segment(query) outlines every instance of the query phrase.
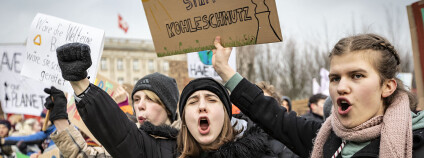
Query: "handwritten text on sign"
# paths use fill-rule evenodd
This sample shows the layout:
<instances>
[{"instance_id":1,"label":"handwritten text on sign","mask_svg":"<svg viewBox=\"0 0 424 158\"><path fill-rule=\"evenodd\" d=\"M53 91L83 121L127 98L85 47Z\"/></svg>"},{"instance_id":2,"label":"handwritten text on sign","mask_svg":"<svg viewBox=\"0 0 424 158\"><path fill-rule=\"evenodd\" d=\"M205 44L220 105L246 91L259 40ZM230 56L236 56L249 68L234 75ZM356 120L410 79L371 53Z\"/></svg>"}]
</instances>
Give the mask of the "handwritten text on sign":
<instances>
[{"instance_id":1,"label":"handwritten text on sign","mask_svg":"<svg viewBox=\"0 0 424 158\"><path fill-rule=\"evenodd\" d=\"M201 51L214 49L213 41L216 36L221 36L222 44L226 47L232 47L248 45L275 42L282 41L282 37L278 17L275 0L190 0L175 1L154 0L142 0L157 54L159 56L163 56Z\"/></svg>"},{"instance_id":2,"label":"handwritten text on sign","mask_svg":"<svg viewBox=\"0 0 424 158\"><path fill-rule=\"evenodd\" d=\"M27 50L26 60L21 73L24 75L54 86L62 90L69 92L71 89L70 84L62 78L61 71L57 60L56 49L61 46L67 43L73 43L75 42L84 43L90 46L91 51L92 65L88 70L88 75L92 77L89 81L93 82L97 73L97 64L102 53L103 47L104 31L94 28L47 15L38 13L32 23L26 46Z\"/></svg>"},{"instance_id":3,"label":"handwritten text on sign","mask_svg":"<svg viewBox=\"0 0 424 158\"><path fill-rule=\"evenodd\" d=\"M25 60L25 46L21 45L12 45L10 46L0 46L1 63L0 68L0 76L2 76L0 79L0 99L3 111L6 113L26 114L39 116L43 110L43 106L45 99L48 95L42 89L49 87L41 82L20 75L22 65Z\"/></svg>"}]
</instances>

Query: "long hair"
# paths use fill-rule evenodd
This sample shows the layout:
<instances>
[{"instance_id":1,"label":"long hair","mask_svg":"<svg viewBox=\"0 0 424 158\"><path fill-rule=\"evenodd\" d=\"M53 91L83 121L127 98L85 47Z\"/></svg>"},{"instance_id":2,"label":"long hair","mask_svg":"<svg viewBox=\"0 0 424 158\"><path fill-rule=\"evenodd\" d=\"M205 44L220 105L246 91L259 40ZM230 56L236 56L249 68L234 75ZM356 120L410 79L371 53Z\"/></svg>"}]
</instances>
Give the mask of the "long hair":
<instances>
[{"instance_id":1,"label":"long hair","mask_svg":"<svg viewBox=\"0 0 424 158\"><path fill-rule=\"evenodd\" d=\"M341 39L334 47L329 56L331 61L333 56L338 56L347 53L364 50L373 50L380 53L377 59L373 59L374 62L372 62L379 75L380 79L380 83L381 87L385 80L391 79L395 79L397 83L397 89L393 93L393 94L383 99L383 103L386 109L393 101L396 96L401 92L407 93L410 101L410 107L412 111L415 111L418 102L415 96L410 92L406 89L402 81L396 77L396 76L400 69L400 59L398 54L395 48L391 44L388 40L378 35L374 34L362 34L360 35L352 36Z\"/></svg>"},{"instance_id":2,"label":"long hair","mask_svg":"<svg viewBox=\"0 0 424 158\"><path fill-rule=\"evenodd\" d=\"M194 157L199 156L202 150L207 151L211 151L216 150L221 146L226 143L234 140L236 135L240 133L240 131L233 129L236 124L233 126L231 125L231 121L228 115L225 115L224 116L224 124L221 132L217 138L211 145L205 146L201 146L195 139L191 134L186 124L185 117L185 111L183 111L182 118L181 117L182 124L181 129L178 135L177 139L178 151L181 153L180 158L190 157ZM226 114L226 110L224 107L224 113Z\"/></svg>"}]
</instances>

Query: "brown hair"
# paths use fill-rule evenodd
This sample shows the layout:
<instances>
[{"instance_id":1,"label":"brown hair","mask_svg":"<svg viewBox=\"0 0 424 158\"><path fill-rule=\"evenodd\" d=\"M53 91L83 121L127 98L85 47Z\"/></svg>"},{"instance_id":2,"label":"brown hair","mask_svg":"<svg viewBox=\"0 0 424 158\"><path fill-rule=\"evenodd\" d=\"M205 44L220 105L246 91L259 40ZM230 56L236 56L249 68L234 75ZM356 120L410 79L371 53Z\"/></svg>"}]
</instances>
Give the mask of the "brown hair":
<instances>
[{"instance_id":1,"label":"brown hair","mask_svg":"<svg viewBox=\"0 0 424 158\"><path fill-rule=\"evenodd\" d=\"M381 56L373 61L376 61L373 63L375 68L379 74L380 78L380 84L382 85L386 80L391 79L395 79L397 83L397 87L393 94L383 99L384 106L386 107L392 103L397 95L401 92L407 93L410 101L410 106L411 110L415 111L417 104L417 100L415 96L410 92L406 89L402 81L395 76L400 71L400 59L398 54L394 47L391 44L391 43L384 38L378 35L374 34L359 34L361 35L352 36L341 39L334 47L330 54L330 61L332 58L332 56L338 56L347 53L356 51L367 50L373 50L381 53L377 53Z\"/></svg>"},{"instance_id":2,"label":"brown hair","mask_svg":"<svg viewBox=\"0 0 424 158\"><path fill-rule=\"evenodd\" d=\"M264 93L267 93L271 95L271 97L272 97L277 100L277 101L280 105L282 102L280 94L276 91L274 86L269 83L264 81L261 81L256 83L256 85L264 91Z\"/></svg>"},{"instance_id":3,"label":"brown hair","mask_svg":"<svg viewBox=\"0 0 424 158\"><path fill-rule=\"evenodd\" d=\"M186 124L185 117L185 112L184 110L181 118L182 126L177 138L178 151L181 153L180 158L190 157L194 157L199 156L202 150L210 151L212 150L216 150L221 146L226 143L234 140L235 136L241 132L242 131L235 130L234 127L237 123L233 126L231 125L231 121L228 115L226 115L226 110L224 107L224 124L222 130L220 134L217 138L211 145L202 147L195 139L191 134Z\"/></svg>"}]
</instances>

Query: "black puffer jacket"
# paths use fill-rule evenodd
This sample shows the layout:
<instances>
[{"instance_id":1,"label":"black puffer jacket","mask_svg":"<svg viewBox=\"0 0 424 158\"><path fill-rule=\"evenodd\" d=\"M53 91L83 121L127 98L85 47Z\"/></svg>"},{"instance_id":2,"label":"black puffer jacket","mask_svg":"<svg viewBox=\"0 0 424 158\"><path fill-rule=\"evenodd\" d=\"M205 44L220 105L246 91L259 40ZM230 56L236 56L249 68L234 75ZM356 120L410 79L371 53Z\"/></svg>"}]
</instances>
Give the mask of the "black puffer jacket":
<instances>
[{"instance_id":1,"label":"black puffer jacket","mask_svg":"<svg viewBox=\"0 0 424 158\"><path fill-rule=\"evenodd\" d=\"M242 137L235 140L235 141L227 143L221 146L218 150L206 153L202 153L201 157L204 158L273 158L277 157L271 151L267 140L268 138L267 134L261 129L257 125L247 129L244 133Z\"/></svg>"},{"instance_id":2,"label":"black puffer jacket","mask_svg":"<svg viewBox=\"0 0 424 158\"><path fill-rule=\"evenodd\" d=\"M301 117L297 117L295 112L286 113L286 110L280 110L280 106L276 100L271 97L264 96L262 90L244 78L235 88L232 92L230 97L232 102L247 116L270 135L284 144L301 157L309 157L313 146L313 140L316 136L318 131L321 127L321 124L314 121L309 121ZM423 153L424 151L424 133L422 129L418 129L413 132L414 141L413 148L413 157L424 157ZM366 156L373 157L378 156L380 139L375 139L361 150L357 152L354 156ZM341 143L341 139L334 134L328 138L324 146L324 157L328 157L328 155L333 154L337 150L334 144L337 144L337 149Z\"/></svg>"},{"instance_id":3,"label":"black puffer jacket","mask_svg":"<svg viewBox=\"0 0 424 158\"><path fill-rule=\"evenodd\" d=\"M300 156L298 156L292 152L292 151L279 141L275 139L267 134L266 134L269 147L272 152L273 153L271 157L286 158L297 158ZM254 123L254 122L242 113L241 114L237 114L232 116L238 119L242 119L246 121L247 123L247 129L249 129L252 127L258 126ZM281 110L283 110L282 108Z\"/></svg>"},{"instance_id":4,"label":"black puffer jacket","mask_svg":"<svg viewBox=\"0 0 424 158\"><path fill-rule=\"evenodd\" d=\"M178 130L167 126L156 127L147 122L139 129L134 123L130 121L110 96L104 91L91 83L90 88L83 98L76 105L79 113L83 121L90 131L112 156L118 158L172 158L177 156L176 139Z\"/></svg>"}]
</instances>

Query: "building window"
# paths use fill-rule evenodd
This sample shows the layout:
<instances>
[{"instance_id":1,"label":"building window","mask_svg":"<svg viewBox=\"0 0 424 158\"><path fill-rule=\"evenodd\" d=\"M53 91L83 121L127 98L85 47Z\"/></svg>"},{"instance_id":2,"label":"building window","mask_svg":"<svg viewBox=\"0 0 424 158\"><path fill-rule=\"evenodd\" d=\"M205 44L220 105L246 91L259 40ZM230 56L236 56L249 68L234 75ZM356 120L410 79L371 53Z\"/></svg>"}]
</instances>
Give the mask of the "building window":
<instances>
[{"instance_id":1,"label":"building window","mask_svg":"<svg viewBox=\"0 0 424 158\"><path fill-rule=\"evenodd\" d=\"M103 57L101 59L101 70L107 70L107 59Z\"/></svg>"},{"instance_id":2,"label":"building window","mask_svg":"<svg viewBox=\"0 0 424 158\"><path fill-rule=\"evenodd\" d=\"M169 62L168 61L164 61L162 65L163 67L163 71L168 72L169 70Z\"/></svg>"},{"instance_id":3,"label":"building window","mask_svg":"<svg viewBox=\"0 0 424 158\"><path fill-rule=\"evenodd\" d=\"M123 60L121 58L117 60L117 70L123 70Z\"/></svg>"},{"instance_id":4,"label":"building window","mask_svg":"<svg viewBox=\"0 0 424 158\"><path fill-rule=\"evenodd\" d=\"M134 78L134 84L136 84L138 80L138 78Z\"/></svg>"},{"instance_id":5,"label":"building window","mask_svg":"<svg viewBox=\"0 0 424 158\"><path fill-rule=\"evenodd\" d=\"M154 62L151 58L148 62L148 69L150 72L154 71Z\"/></svg>"},{"instance_id":6,"label":"building window","mask_svg":"<svg viewBox=\"0 0 424 158\"><path fill-rule=\"evenodd\" d=\"M118 79L117 80L120 85L122 85L124 83L124 79L122 77L118 77Z\"/></svg>"},{"instance_id":7,"label":"building window","mask_svg":"<svg viewBox=\"0 0 424 158\"><path fill-rule=\"evenodd\" d=\"M140 66L139 65L139 60L135 59L133 61L133 69L134 71L138 71Z\"/></svg>"}]
</instances>

